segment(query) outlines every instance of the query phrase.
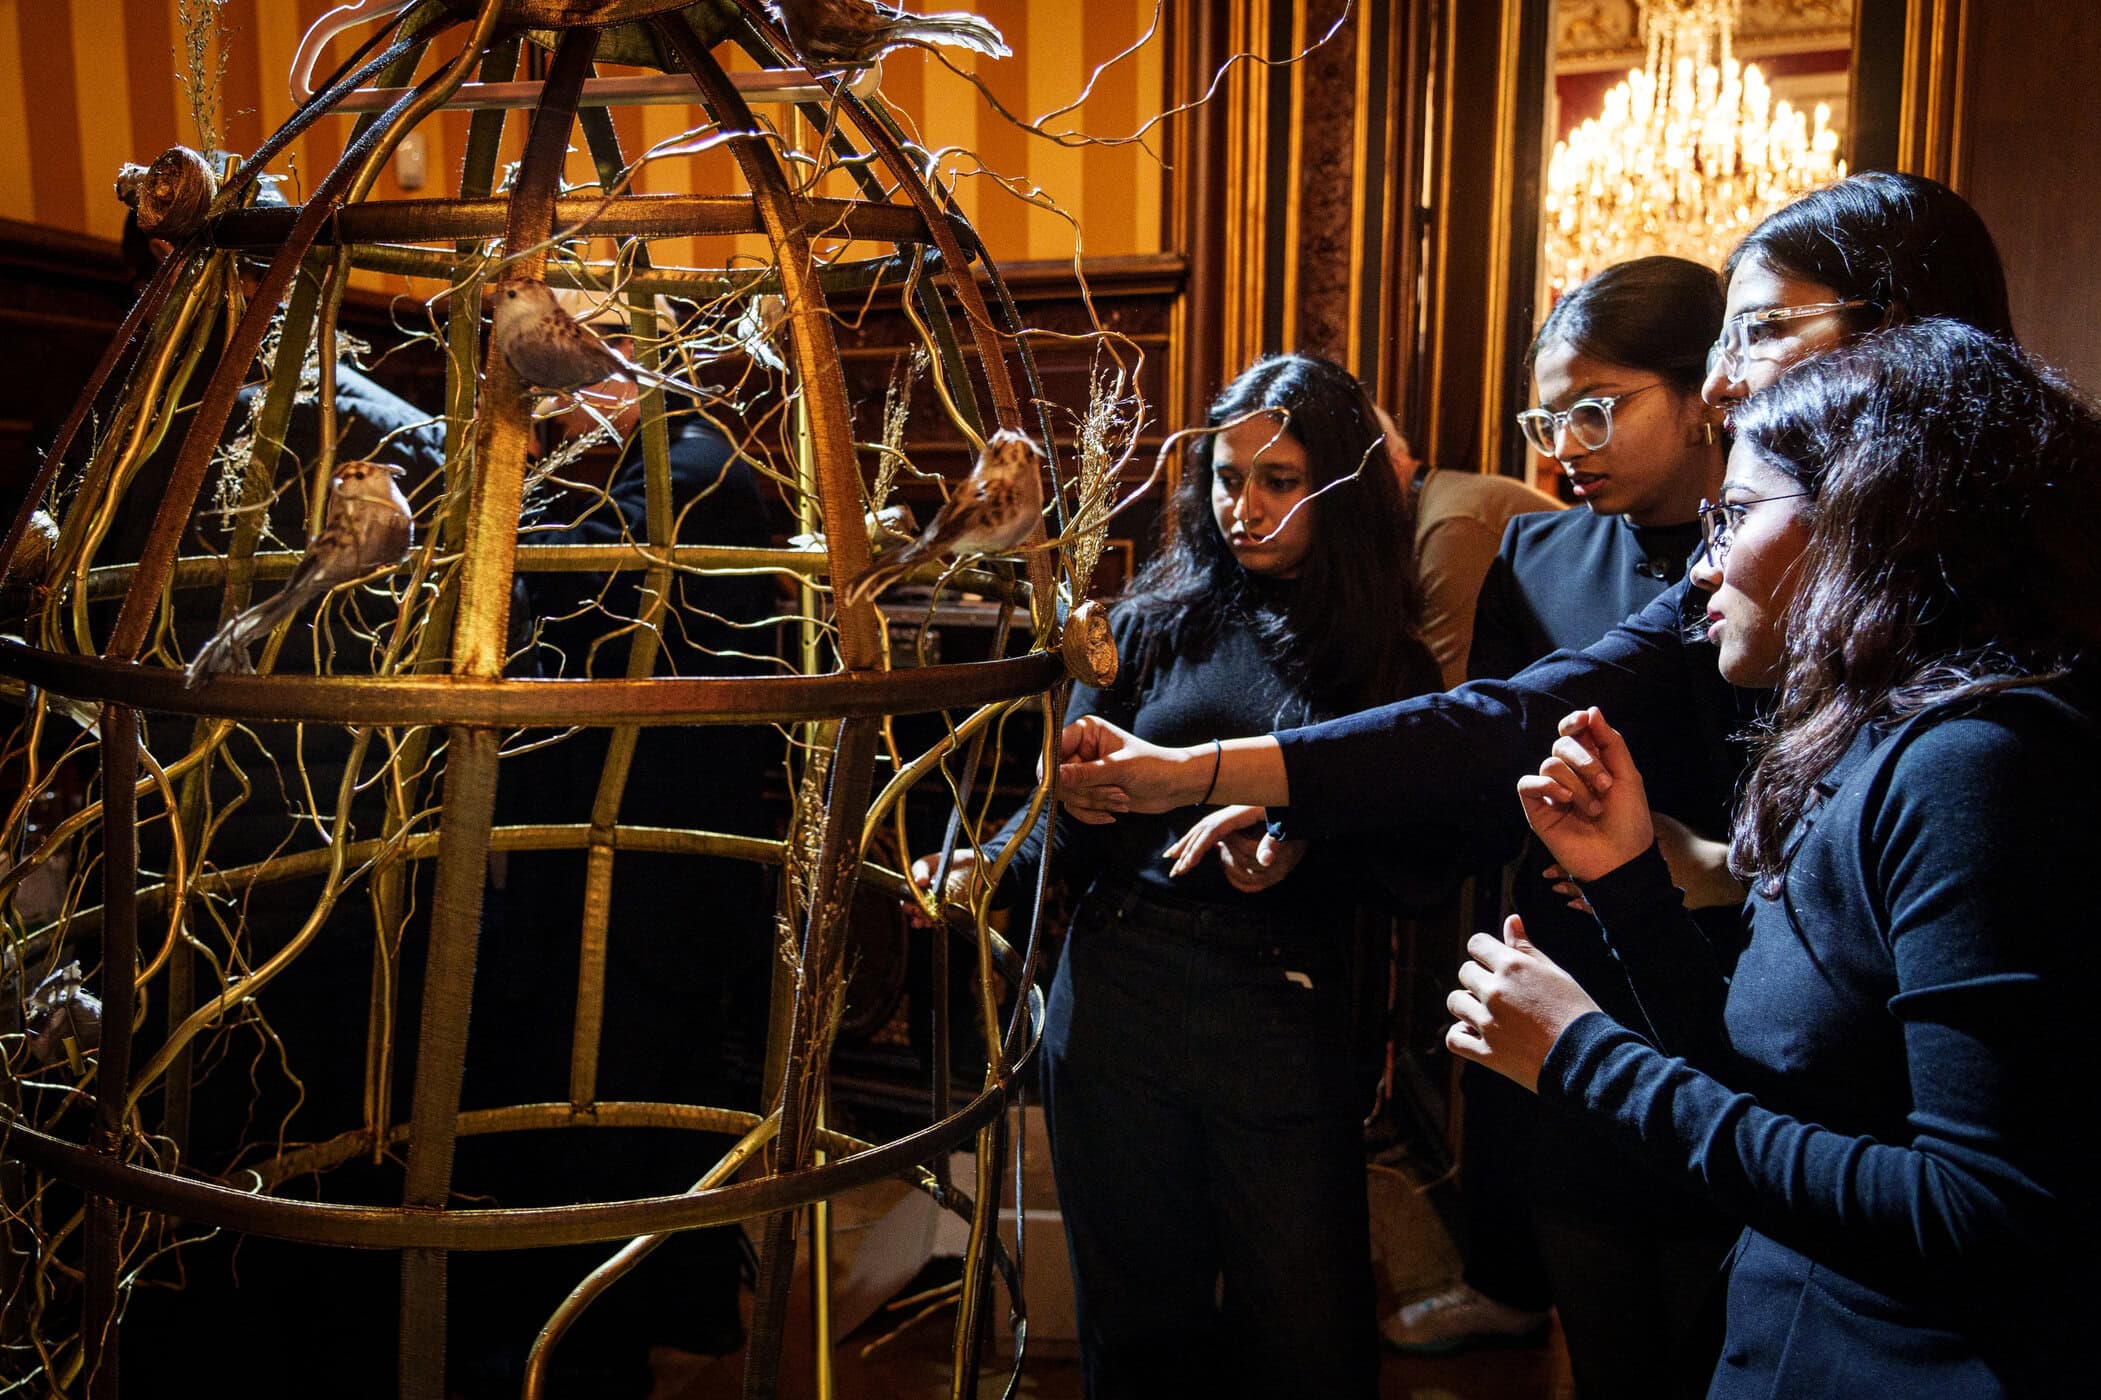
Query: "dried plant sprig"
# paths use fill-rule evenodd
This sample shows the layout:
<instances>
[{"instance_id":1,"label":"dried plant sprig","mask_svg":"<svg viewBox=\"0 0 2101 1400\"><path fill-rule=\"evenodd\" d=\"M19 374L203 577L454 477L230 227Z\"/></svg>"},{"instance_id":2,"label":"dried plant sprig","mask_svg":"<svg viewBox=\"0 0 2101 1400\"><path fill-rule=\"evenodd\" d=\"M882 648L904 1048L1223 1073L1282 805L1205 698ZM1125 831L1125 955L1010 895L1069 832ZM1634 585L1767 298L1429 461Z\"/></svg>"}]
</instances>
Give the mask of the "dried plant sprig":
<instances>
[{"instance_id":1,"label":"dried plant sprig","mask_svg":"<svg viewBox=\"0 0 2101 1400\"><path fill-rule=\"evenodd\" d=\"M903 441L909 417L912 391L929 364L930 356L925 346L918 346L895 370L886 391L881 441L883 447L870 490L870 509L880 511L887 504L903 454Z\"/></svg>"},{"instance_id":2,"label":"dried plant sprig","mask_svg":"<svg viewBox=\"0 0 2101 1400\"><path fill-rule=\"evenodd\" d=\"M1091 380L1087 408L1080 417L1076 435L1078 466L1075 509L1067 532L1067 556L1075 601L1085 596L1105 546L1109 521L1114 511L1117 468L1135 436L1138 419L1137 406L1124 392L1125 380L1122 371L1100 364Z\"/></svg>"},{"instance_id":3,"label":"dried plant sprig","mask_svg":"<svg viewBox=\"0 0 2101 1400\"><path fill-rule=\"evenodd\" d=\"M219 12L227 0L178 0L178 16L182 31L178 76L188 101L200 148L207 153L221 148L220 119L220 97L233 32L221 25Z\"/></svg>"}]
</instances>

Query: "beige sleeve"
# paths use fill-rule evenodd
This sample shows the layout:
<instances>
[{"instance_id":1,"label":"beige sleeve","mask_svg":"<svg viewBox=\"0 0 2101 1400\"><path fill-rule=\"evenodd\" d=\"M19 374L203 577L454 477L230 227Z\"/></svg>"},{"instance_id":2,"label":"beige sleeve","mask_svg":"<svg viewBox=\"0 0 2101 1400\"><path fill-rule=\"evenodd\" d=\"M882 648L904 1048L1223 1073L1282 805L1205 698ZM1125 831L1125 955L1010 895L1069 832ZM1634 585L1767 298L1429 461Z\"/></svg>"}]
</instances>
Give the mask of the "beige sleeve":
<instances>
[{"instance_id":1,"label":"beige sleeve","mask_svg":"<svg viewBox=\"0 0 2101 1400\"><path fill-rule=\"evenodd\" d=\"M1416 540L1418 576L1423 597L1422 637L1440 666L1447 690L1465 682L1480 588L1500 548L1501 531L1480 520L1453 515L1431 524Z\"/></svg>"}]
</instances>

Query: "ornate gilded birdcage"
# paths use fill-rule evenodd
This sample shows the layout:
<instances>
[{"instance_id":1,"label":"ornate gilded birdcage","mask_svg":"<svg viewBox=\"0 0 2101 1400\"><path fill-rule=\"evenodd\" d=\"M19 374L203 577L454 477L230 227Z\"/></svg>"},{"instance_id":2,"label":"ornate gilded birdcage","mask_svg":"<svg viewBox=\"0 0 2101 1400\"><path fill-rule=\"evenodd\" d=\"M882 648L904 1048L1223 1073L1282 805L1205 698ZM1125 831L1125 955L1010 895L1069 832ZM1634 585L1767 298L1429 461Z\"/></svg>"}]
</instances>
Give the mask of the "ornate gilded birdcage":
<instances>
[{"instance_id":1,"label":"ornate gilded birdcage","mask_svg":"<svg viewBox=\"0 0 2101 1400\"><path fill-rule=\"evenodd\" d=\"M831 1132L822 1117L857 886L926 900L874 855L886 830L904 852L906 795L957 812L939 856L977 838L987 743L1014 714L1039 711L1053 758L1062 682L1114 669L1084 592L1116 477L1098 403L1088 451L1060 456L1015 303L921 147L909 143L865 68L809 72L757 0L426 0L387 7L386 24L259 149L217 174L199 218L153 212L174 247L86 384L8 532L1 668L27 688L9 759L28 778L4 828L7 1006L35 1023L4 1041L5 1342L10 1368L57 1393L114 1394L125 1302L187 1237L214 1230L313 1247L399 1253L400 1393L444 1393L448 1260L460 1252L598 1243L609 1255L540 1327L527 1394L571 1322L660 1238L706 1225L750 1221L760 1261L744 1393L774 1393L800 1221L851 1187L896 1177L968 1222L953 1384L970 1393L999 1287L1018 1343L1025 1309L996 1229L1012 1087L1037 1038L1036 943L1011 947L988 924L983 881L944 939L975 972L982 1075L949 1091L945 1045L927 1122L879 1143ZM535 397L484 329L485 291L502 275L615 296L645 371L685 367L737 341L760 298L780 299L774 436L736 439L822 542L736 548L680 535L669 496L666 418L738 404L674 407L653 387L641 395L648 525L620 544L536 544L520 524L542 470L527 461ZM1047 447L1046 517L1018 552L923 566L992 600L1010 644L983 661L894 666L876 599L852 591L884 537L872 524L899 447L857 442L835 335L838 303L900 305L918 330L950 433L973 449L999 429L1024 430ZM624 928L610 915L613 872L636 852L736 858L781 870L774 994L761 1101L746 1106L604 1100L596 1087L609 945L674 931ZM255 672L186 677L185 607L224 622L300 567L327 519L339 312L354 268L442 278L429 318L445 367L443 469L409 486L416 540L402 562L339 585L264 639ZM236 1170L206 1172L184 1155L197 1080L237 1034L249 1048L324 938L357 941L373 975L332 995L365 1001L361 1114L303 1142L262 1130ZM574 985L565 1098L461 1108L478 966L508 956L483 938L490 859L584 851L567 958L533 973ZM623 1123L735 1136L733 1149L696 1162L685 1194L492 1208L458 1193L455 1146L496 1133L530 1143ZM792 753L785 835L623 824L619 814L639 735L656 726L776 726ZM517 581L558 571L641 575L642 615L618 635L625 673L586 681L515 674ZM795 582L788 674L661 675L682 579L755 572ZM693 105L692 141L728 146L742 182L722 192L635 194L607 104L677 98ZM602 734L607 754L583 822L507 821L500 799L524 752L576 731ZM405 137L448 105L474 111L456 197L377 199L378 174ZM253 788L259 754L287 796L284 838L257 859L221 857L226 783ZM261 174L301 131L353 120L340 160L291 206L258 201ZM721 233L762 236L770 254L755 267L661 267L652 243ZM352 1161L395 1165L387 1199L336 1197L333 1171ZM32 831L34 799L63 773L87 783L84 807ZM319 399L320 444L308 457L283 449L301 393ZM259 942L248 912L266 890L297 914L279 938ZM596 189L563 188L564 157L579 132L600 174ZM931 746L901 751L891 718L941 715ZM498 146L507 119L529 123L522 159L499 186ZM321 733L339 741L342 762L319 782L302 761ZM127 511L145 523L133 557L113 557L111 521ZM402 1002L406 949L422 949L417 1016ZM543 82L512 82L524 45L549 53ZM21 892L57 871L59 896L29 913ZM949 1152L975 1144L975 1181L950 1180ZM599 61L655 70L644 77L594 78ZM727 71L722 45L756 59L760 73ZM232 269L244 257L263 269L245 297ZM217 472L219 534L199 531ZM289 502L311 539L272 529ZM700 307L673 326L664 297ZM311 634L310 665L286 643Z\"/></svg>"}]
</instances>

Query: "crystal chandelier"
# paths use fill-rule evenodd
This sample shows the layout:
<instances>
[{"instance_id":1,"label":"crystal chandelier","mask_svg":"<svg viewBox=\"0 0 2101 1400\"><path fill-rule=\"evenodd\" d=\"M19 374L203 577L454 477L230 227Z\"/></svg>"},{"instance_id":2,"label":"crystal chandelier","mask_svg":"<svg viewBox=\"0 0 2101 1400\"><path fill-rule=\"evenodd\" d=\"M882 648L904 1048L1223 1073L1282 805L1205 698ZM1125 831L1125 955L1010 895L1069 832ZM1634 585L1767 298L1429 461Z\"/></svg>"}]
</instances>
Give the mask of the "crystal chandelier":
<instances>
[{"instance_id":1,"label":"crystal chandelier","mask_svg":"<svg viewBox=\"0 0 2101 1400\"><path fill-rule=\"evenodd\" d=\"M1739 0L1639 0L1646 34L1646 64L1608 91L1602 116L1584 121L1565 141L1555 143L1544 196L1546 263L1551 289L1559 295L1610 263L1653 254L1671 254L1716 266L1738 240L1771 211L1846 174L1827 104L1818 103L1812 117L1773 97L1757 66L1741 66L1731 52Z\"/></svg>"}]
</instances>

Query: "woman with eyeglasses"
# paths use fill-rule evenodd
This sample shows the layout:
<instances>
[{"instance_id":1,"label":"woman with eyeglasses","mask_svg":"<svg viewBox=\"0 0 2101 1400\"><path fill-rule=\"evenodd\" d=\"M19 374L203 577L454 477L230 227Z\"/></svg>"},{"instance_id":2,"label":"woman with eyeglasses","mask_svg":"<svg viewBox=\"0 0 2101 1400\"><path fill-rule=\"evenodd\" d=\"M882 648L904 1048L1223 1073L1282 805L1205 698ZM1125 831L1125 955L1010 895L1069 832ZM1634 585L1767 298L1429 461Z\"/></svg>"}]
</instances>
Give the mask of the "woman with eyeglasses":
<instances>
[{"instance_id":1,"label":"woman with eyeglasses","mask_svg":"<svg viewBox=\"0 0 2101 1400\"><path fill-rule=\"evenodd\" d=\"M1733 827L1736 867L1752 880L1751 939L1731 979L1701 960L1650 832L1639 747L1594 707L1568 716L1548 761L1518 785L1526 818L1588 895L1643 1005L1698 1007L1711 1077L1609 1016L1512 921L1503 941L1476 934L1451 1001L1450 1048L1592 1118L1629 1152L1678 1177L1747 1224L1729 1275L1726 1343L1709 1397L2065 1396L2088 1374L2098 1193L2085 1149L2083 1101L2098 1066L2088 1007L2090 949L2071 912L2085 908L2095 825L2080 784L2101 715L2101 554L2101 410L2005 342L1953 321L1930 320L1881 332L1792 373L1742 405L1722 503L1709 516L1710 638L1728 680L1781 690Z\"/></svg>"},{"instance_id":2,"label":"woman with eyeglasses","mask_svg":"<svg viewBox=\"0 0 2101 1400\"><path fill-rule=\"evenodd\" d=\"M1607 267L1558 301L1527 356L1538 403L1516 415L1529 443L1566 473L1585 509L1516 517L1480 592L1469 677L1505 679L1555 650L1587 647L1680 579L1700 544L1699 505L1718 492L1724 466L1718 414L1700 398L1710 348L1722 328L1723 286L1712 269L1683 259L1653 256ZM1463 1133L1466 1264L1463 1280L1404 1307L1382 1326L1387 1341L1403 1351L1440 1352L1463 1346L1544 1339L1549 1303L1558 1306L1577 1385L1588 1395L1669 1396L1671 1374L1711 1368L1712 1349L1697 1333L1694 1314L1732 1234L1711 1206L1649 1173L1630 1172L1617 1150L1577 1117L1539 1114L1537 1102L1490 1073L1468 1067ZM1723 866L1718 836L1727 824L1728 784L1672 781L1658 799L1678 839L1670 851L1680 882L1717 907L1714 934L1731 943L1741 891ZM1589 914L1571 907L1543 846L1526 842L1509 884L1511 902L1537 940L1594 989L1617 978ZM1622 978L1619 997L1601 992L1630 1016L1639 1012Z\"/></svg>"},{"instance_id":3,"label":"woman with eyeglasses","mask_svg":"<svg viewBox=\"0 0 2101 1400\"><path fill-rule=\"evenodd\" d=\"M1723 682L1703 641L1705 601L1688 577L1581 652L1555 652L1503 682L1486 681L1308 727L1225 741L1219 748L1214 800L1270 807L1291 836L1345 833L1411 820L1503 840L1513 817L1499 795L1554 738L1572 703L1605 706L1663 770L1701 772L1726 785L1744 770L1745 754L1733 738L1771 697ZM1778 211L1751 233L1730 261L1727 317L1704 390L1709 402L1727 404L1779 379L1789 368L1873 327L1928 315L1952 318L1996 334L2011 335L2003 272L1990 235L1973 209L1944 185L1919 176L1872 171L1847 178ZM1097 719L1066 727L1060 798L1078 820L1106 824L1122 813L1159 811L1185 803L1211 784L1212 745L1178 748L1149 744Z\"/></svg>"}]
</instances>

